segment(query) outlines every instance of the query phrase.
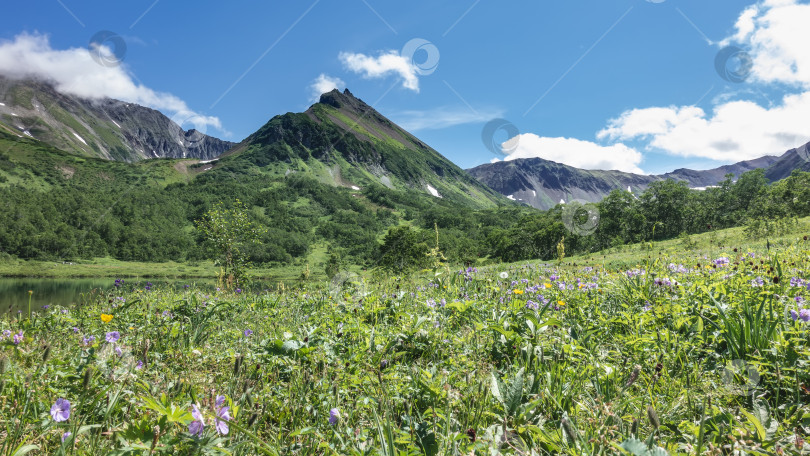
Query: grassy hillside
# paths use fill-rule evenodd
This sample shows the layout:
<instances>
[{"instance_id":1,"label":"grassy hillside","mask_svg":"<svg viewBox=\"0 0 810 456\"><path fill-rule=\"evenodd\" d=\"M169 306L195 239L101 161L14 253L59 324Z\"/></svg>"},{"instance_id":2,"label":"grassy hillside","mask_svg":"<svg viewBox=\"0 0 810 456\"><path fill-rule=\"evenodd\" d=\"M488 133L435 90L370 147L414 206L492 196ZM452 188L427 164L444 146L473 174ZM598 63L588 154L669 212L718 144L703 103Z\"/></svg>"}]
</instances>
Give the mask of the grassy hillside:
<instances>
[{"instance_id":1,"label":"grassy hillside","mask_svg":"<svg viewBox=\"0 0 810 456\"><path fill-rule=\"evenodd\" d=\"M159 288L127 283L106 293L91 295L87 304L0 316L0 423L3 427L0 453L12 454L19 448L49 454L209 454L448 454L616 454L639 455L805 454L809 404L810 310L810 243L798 233L772 242L770 250L760 241L744 243L737 232L716 232L717 239L699 239L697 252L658 242L651 251L615 259L637 263L627 269L605 268L599 259L575 258L567 268L534 262L403 276L383 274L327 282L317 280L271 290L233 292Z\"/></svg>"}]
</instances>

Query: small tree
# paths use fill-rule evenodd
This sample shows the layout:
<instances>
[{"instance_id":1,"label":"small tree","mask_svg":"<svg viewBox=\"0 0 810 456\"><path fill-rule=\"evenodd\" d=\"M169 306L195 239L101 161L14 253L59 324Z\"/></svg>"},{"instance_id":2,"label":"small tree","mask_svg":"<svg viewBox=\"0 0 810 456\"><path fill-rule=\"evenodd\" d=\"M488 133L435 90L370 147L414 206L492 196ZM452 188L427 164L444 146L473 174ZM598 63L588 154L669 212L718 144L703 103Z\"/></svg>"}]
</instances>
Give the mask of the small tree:
<instances>
[{"instance_id":1,"label":"small tree","mask_svg":"<svg viewBox=\"0 0 810 456\"><path fill-rule=\"evenodd\" d=\"M202 219L196 222L198 230L202 233L206 241L214 252L214 264L220 267L219 285L231 290L246 281L248 264L247 257L244 247L249 243L257 241L259 237L265 230L255 225L249 218L247 207L238 198L229 209L225 207L222 202L217 203L214 208L205 213Z\"/></svg>"}]
</instances>

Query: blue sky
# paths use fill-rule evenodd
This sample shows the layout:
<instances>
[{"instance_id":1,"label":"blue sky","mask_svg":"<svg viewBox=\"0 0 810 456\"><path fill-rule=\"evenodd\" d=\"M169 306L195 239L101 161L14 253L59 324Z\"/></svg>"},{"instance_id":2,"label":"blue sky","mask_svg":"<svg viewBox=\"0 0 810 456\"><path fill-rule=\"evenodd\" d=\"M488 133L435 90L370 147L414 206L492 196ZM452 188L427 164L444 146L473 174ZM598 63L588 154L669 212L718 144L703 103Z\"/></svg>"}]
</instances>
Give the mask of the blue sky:
<instances>
[{"instance_id":1,"label":"blue sky","mask_svg":"<svg viewBox=\"0 0 810 456\"><path fill-rule=\"evenodd\" d=\"M20 75L26 72L59 80L64 90L91 96L99 92L154 106L184 124L233 141L242 140L276 114L304 111L315 99L313 85L345 87L464 168L500 159L537 156L587 168L609 168L656 173L682 167L705 168L784 151L810 140L810 59L807 46L810 4L802 0L570 0L562 2L498 2L494 0L420 1L346 0L182 3L163 0L115 2L58 0L15 3L13 15L0 26L0 72ZM85 57L92 36L108 31L100 51L109 58L104 66ZM739 49L720 75L715 63L718 53L731 45ZM493 140L484 142L482 133L493 119L504 119ZM104 84L88 84L98 76Z\"/></svg>"}]
</instances>

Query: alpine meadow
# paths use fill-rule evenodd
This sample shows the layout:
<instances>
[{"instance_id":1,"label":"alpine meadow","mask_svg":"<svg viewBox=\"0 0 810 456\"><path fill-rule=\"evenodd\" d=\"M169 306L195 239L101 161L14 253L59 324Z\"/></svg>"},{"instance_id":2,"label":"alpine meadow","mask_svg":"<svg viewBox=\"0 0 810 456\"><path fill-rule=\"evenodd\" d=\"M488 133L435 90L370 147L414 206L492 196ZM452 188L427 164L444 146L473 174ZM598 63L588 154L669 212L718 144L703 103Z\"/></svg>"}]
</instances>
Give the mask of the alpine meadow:
<instances>
[{"instance_id":1,"label":"alpine meadow","mask_svg":"<svg viewBox=\"0 0 810 456\"><path fill-rule=\"evenodd\" d=\"M810 202L810 20L809 0L631 0L509 4L485 1L385 3L379 0L184 4L147 0L119 3L61 1L14 4L0 28L0 455L387 455L781 456L810 454Z\"/></svg>"}]
</instances>

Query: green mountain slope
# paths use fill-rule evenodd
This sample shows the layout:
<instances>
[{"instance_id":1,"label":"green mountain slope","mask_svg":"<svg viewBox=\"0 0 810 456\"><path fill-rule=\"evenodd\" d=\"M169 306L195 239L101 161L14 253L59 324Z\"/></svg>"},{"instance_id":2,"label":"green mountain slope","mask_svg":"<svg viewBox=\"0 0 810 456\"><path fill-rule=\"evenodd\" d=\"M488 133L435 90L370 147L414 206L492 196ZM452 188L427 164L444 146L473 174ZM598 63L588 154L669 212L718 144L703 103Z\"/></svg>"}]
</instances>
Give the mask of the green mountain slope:
<instances>
[{"instance_id":1,"label":"green mountain slope","mask_svg":"<svg viewBox=\"0 0 810 456\"><path fill-rule=\"evenodd\" d=\"M415 137L390 121L347 90L342 93L335 90L322 96L319 102L303 113L290 113L275 117L220 159L217 166L244 167L248 164L258 167L261 171L276 175L303 173L329 185L360 190L370 187L381 187L397 191L413 192L473 208L485 208L507 203L506 199L470 176L463 170Z\"/></svg>"}]
</instances>

